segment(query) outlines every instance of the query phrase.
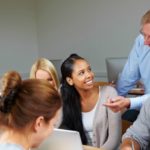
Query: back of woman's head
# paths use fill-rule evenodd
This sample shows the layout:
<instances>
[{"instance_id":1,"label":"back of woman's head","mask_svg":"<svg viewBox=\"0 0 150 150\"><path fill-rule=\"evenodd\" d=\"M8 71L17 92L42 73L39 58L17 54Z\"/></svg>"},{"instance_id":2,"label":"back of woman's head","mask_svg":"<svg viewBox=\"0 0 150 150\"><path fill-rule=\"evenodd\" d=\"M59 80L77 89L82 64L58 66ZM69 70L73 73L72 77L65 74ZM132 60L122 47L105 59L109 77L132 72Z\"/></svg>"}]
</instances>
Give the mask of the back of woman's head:
<instances>
[{"instance_id":1,"label":"back of woman's head","mask_svg":"<svg viewBox=\"0 0 150 150\"><path fill-rule=\"evenodd\" d=\"M73 67L76 60L80 60L80 59L84 60L85 59L80 56L76 54L72 54L65 60L64 61L61 66L61 71L62 79L62 83L64 80L65 82L67 77L71 77L73 71Z\"/></svg>"},{"instance_id":2,"label":"back of woman's head","mask_svg":"<svg viewBox=\"0 0 150 150\"><path fill-rule=\"evenodd\" d=\"M56 83L57 89L59 86L59 81L58 74L55 67L51 61L45 58L40 58L32 65L30 73L30 78L36 78L36 74L37 70L43 70L47 72L51 75L53 79Z\"/></svg>"},{"instance_id":3,"label":"back of woman's head","mask_svg":"<svg viewBox=\"0 0 150 150\"><path fill-rule=\"evenodd\" d=\"M15 72L16 71L12 71L4 74L2 78L2 88L0 102L0 124L1 126L10 128L15 129L21 129L25 127L29 124L35 121L37 117L42 116L43 116L45 121L47 122L54 117L57 111L61 106L61 100L60 96L58 92L55 88L51 87L49 83L48 82L44 80L32 79L24 80L22 81L20 76L19 73Z\"/></svg>"}]
</instances>

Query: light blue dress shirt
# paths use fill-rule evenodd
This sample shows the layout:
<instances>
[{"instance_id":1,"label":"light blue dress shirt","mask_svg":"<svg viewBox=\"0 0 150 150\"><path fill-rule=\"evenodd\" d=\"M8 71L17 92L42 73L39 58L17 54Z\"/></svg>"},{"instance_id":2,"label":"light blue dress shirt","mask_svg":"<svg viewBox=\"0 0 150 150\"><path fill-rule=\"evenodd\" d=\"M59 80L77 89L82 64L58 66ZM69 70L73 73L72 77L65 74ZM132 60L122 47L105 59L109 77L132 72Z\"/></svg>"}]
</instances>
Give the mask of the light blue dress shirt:
<instances>
[{"instance_id":1,"label":"light blue dress shirt","mask_svg":"<svg viewBox=\"0 0 150 150\"><path fill-rule=\"evenodd\" d=\"M145 91L145 95L133 98L130 98L131 103L130 108L131 109L140 109L144 101L145 101L148 99L150 99L150 47L145 45L144 44L144 38L141 34L136 38L133 48L128 57L128 59L122 72L117 83L117 88L118 94L123 96L127 95L128 91L132 89L135 85L137 81L141 80L144 86Z\"/></svg>"}]
</instances>

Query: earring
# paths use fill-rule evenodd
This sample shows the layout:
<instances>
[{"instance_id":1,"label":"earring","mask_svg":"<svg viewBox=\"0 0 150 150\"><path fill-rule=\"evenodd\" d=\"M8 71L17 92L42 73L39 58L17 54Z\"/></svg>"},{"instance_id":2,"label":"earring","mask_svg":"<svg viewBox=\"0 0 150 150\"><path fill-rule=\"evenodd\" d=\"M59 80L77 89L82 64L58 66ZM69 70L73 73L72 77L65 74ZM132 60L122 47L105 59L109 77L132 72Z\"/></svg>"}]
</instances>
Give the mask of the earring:
<instances>
[{"instance_id":1,"label":"earring","mask_svg":"<svg viewBox=\"0 0 150 150\"><path fill-rule=\"evenodd\" d=\"M73 84L72 80L68 77L67 76L66 80L69 85L72 86Z\"/></svg>"},{"instance_id":2,"label":"earring","mask_svg":"<svg viewBox=\"0 0 150 150\"><path fill-rule=\"evenodd\" d=\"M73 86L73 83L71 81L70 86Z\"/></svg>"}]
</instances>

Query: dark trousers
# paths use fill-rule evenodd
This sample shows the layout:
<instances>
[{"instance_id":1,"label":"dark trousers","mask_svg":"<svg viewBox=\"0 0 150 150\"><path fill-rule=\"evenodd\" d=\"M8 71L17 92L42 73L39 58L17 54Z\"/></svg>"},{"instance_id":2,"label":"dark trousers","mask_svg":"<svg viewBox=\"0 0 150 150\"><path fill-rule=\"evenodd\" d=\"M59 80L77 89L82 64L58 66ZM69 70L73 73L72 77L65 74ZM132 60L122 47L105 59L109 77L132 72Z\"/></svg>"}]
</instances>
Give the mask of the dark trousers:
<instances>
[{"instance_id":1,"label":"dark trousers","mask_svg":"<svg viewBox=\"0 0 150 150\"><path fill-rule=\"evenodd\" d=\"M130 109L132 110L128 110L122 114L122 119L125 120L132 122L134 122L136 120L139 113L139 111L138 110Z\"/></svg>"}]
</instances>

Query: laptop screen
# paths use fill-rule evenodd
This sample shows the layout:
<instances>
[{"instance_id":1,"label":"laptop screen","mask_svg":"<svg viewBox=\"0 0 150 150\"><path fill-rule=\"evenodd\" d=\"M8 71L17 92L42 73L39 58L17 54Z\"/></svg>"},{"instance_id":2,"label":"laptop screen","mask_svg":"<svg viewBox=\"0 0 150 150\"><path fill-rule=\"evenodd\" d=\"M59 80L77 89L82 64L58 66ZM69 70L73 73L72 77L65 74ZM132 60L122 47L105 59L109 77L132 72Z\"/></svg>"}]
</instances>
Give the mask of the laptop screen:
<instances>
[{"instance_id":1,"label":"laptop screen","mask_svg":"<svg viewBox=\"0 0 150 150\"><path fill-rule=\"evenodd\" d=\"M79 133L80 132L67 130L61 129L54 129L53 133L39 146L40 147L33 150L83 150L83 148L81 140Z\"/></svg>"}]
</instances>

